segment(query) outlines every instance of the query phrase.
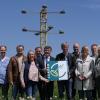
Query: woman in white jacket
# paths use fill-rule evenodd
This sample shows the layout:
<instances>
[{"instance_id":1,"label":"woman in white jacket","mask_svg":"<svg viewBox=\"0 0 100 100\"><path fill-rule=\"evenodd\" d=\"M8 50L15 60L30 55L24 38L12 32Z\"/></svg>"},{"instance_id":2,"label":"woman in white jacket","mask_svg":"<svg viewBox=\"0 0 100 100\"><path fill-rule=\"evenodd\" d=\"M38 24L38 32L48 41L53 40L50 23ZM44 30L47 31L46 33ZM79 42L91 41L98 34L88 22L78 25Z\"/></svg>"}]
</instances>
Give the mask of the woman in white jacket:
<instances>
[{"instance_id":1,"label":"woman in white jacket","mask_svg":"<svg viewBox=\"0 0 100 100\"><path fill-rule=\"evenodd\" d=\"M87 99L86 100L92 100L92 96L93 82L92 81L93 75L92 75L94 63L93 60L89 55L89 50L87 46L83 46L82 49L81 54L82 52L81 57L82 58L78 58L76 62L76 67L75 71L76 79L75 83L76 89L78 89L79 98L80 100L84 100L86 97Z\"/></svg>"}]
</instances>

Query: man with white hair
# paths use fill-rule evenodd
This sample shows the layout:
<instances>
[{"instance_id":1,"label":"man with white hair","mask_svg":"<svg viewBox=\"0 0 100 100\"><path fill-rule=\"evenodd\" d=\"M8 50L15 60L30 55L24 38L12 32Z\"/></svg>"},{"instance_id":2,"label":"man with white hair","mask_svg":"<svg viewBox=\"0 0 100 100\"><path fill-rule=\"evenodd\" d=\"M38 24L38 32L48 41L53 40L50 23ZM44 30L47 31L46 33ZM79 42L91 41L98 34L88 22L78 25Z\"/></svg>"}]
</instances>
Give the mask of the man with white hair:
<instances>
[{"instance_id":1,"label":"man with white hair","mask_svg":"<svg viewBox=\"0 0 100 100\"><path fill-rule=\"evenodd\" d=\"M94 43L94 44L91 45L91 53L92 53L91 57L93 57L95 63L95 59L97 56L97 47L98 45Z\"/></svg>"},{"instance_id":2,"label":"man with white hair","mask_svg":"<svg viewBox=\"0 0 100 100\"><path fill-rule=\"evenodd\" d=\"M91 54L92 52L91 56L93 59L95 64L95 60L97 57L97 44L95 43L91 45ZM96 93L97 95L96 90L95 81L95 77L93 77L94 87L93 91L92 89L92 94L93 100L97 100ZM94 67L95 67L95 66L94 65ZM94 74L93 73L93 75L94 75Z\"/></svg>"},{"instance_id":3,"label":"man with white hair","mask_svg":"<svg viewBox=\"0 0 100 100\"><path fill-rule=\"evenodd\" d=\"M73 47L72 60L73 58L72 63L74 68L73 75L73 81L72 94L73 100L75 100L76 90L74 87L75 81L75 69L76 61L79 57L80 59L80 44L79 43L75 43L74 42Z\"/></svg>"}]
</instances>

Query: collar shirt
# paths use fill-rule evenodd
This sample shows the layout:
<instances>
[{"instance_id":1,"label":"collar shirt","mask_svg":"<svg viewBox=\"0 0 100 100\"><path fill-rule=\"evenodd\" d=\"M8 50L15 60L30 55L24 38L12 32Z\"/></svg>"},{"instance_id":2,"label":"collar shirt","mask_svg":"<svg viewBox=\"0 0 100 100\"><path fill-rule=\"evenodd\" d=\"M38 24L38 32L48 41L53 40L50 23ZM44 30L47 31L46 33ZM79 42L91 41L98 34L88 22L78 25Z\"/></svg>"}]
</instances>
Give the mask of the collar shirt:
<instances>
[{"instance_id":1,"label":"collar shirt","mask_svg":"<svg viewBox=\"0 0 100 100\"><path fill-rule=\"evenodd\" d=\"M66 57L65 55L65 60L68 61L67 55Z\"/></svg>"},{"instance_id":2,"label":"collar shirt","mask_svg":"<svg viewBox=\"0 0 100 100\"><path fill-rule=\"evenodd\" d=\"M68 63L68 54L70 53L65 54L67 55L63 54L65 55L66 66L69 67L67 68L68 72L68 77L70 78L69 66Z\"/></svg>"},{"instance_id":3,"label":"collar shirt","mask_svg":"<svg viewBox=\"0 0 100 100\"><path fill-rule=\"evenodd\" d=\"M21 72L21 69L23 65L23 56L17 58L19 67L19 72Z\"/></svg>"},{"instance_id":4,"label":"collar shirt","mask_svg":"<svg viewBox=\"0 0 100 100\"><path fill-rule=\"evenodd\" d=\"M6 74L7 66L9 62L9 58L7 57L2 58L4 59L0 59L0 84L4 84L4 83L6 79L5 80Z\"/></svg>"},{"instance_id":5,"label":"collar shirt","mask_svg":"<svg viewBox=\"0 0 100 100\"><path fill-rule=\"evenodd\" d=\"M50 61L50 56L48 57L44 57L44 61L45 69L47 69L47 62Z\"/></svg>"},{"instance_id":6,"label":"collar shirt","mask_svg":"<svg viewBox=\"0 0 100 100\"><path fill-rule=\"evenodd\" d=\"M71 74L69 70L68 59L66 55L65 58L67 68L68 74L68 78L72 77L71 76Z\"/></svg>"},{"instance_id":7,"label":"collar shirt","mask_svg":"<svg viewBox=\"0 0 100 100\"><path fill-rule=\"evenodd\" d=\"M65 61L67 59L68 53L65 54L64 52L63 54L65 57Z\"/></svg>"}]
</instances>

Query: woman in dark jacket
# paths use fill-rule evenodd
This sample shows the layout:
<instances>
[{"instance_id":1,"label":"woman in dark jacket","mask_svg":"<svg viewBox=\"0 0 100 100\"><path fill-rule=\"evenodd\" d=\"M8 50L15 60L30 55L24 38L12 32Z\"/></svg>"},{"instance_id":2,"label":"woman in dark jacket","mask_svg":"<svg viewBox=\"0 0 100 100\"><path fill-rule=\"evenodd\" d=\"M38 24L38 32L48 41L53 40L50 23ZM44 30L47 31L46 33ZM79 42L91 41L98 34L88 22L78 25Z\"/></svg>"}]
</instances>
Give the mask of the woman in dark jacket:
<instances>
[{"instance_id":1,"label":"woman in dark jacket","mask_svg":"<svg viewBox=\"0 0 100 100\"><path fill-rule=\"evenodd\" d=\"M35 57L35 55L33 51L31 50L30 50L27 55L27 60L24 64L22 68L20 77L21 81L22 87L25 88L26 92L27 99L28 98L31 100L36 100L36 96L35 98L37 84L39 80L39 79L44 81L47 82L49 81L41 76L35 63L35 59L34 61Z\"/></svg>"}]
</instances>

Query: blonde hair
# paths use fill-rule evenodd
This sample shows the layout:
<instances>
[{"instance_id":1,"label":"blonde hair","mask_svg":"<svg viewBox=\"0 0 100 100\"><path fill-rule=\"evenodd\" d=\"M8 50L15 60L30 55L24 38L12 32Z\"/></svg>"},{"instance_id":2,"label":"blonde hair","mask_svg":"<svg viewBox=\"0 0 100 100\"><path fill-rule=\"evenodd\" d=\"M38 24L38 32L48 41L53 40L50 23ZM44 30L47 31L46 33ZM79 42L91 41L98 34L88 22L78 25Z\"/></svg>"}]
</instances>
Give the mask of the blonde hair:
<instances>
[{"instance_id":1,"label":"blonde hair","mask_svg":"<svg viewBox=\"0 0 100 100\"><path fill-rule=\"evenodd\" d=\"M81 51L82 53L85 49L89 54L89 50L88 46L83 46Z\"/></svg>"},{"instance_id":2,"label":"blonde hair","mask_svg":"<svg viewBox=\"0 0 100 100\"><path fill-rule=\"evenodd\" d=\"M29 56L30 54L34 54L35 57L35 52L33 50L29 50L27 54L27 59L29 64L30 63ZM35 59L35 58L34 57L34 59Z\"/></svg>"}]
</instances>

